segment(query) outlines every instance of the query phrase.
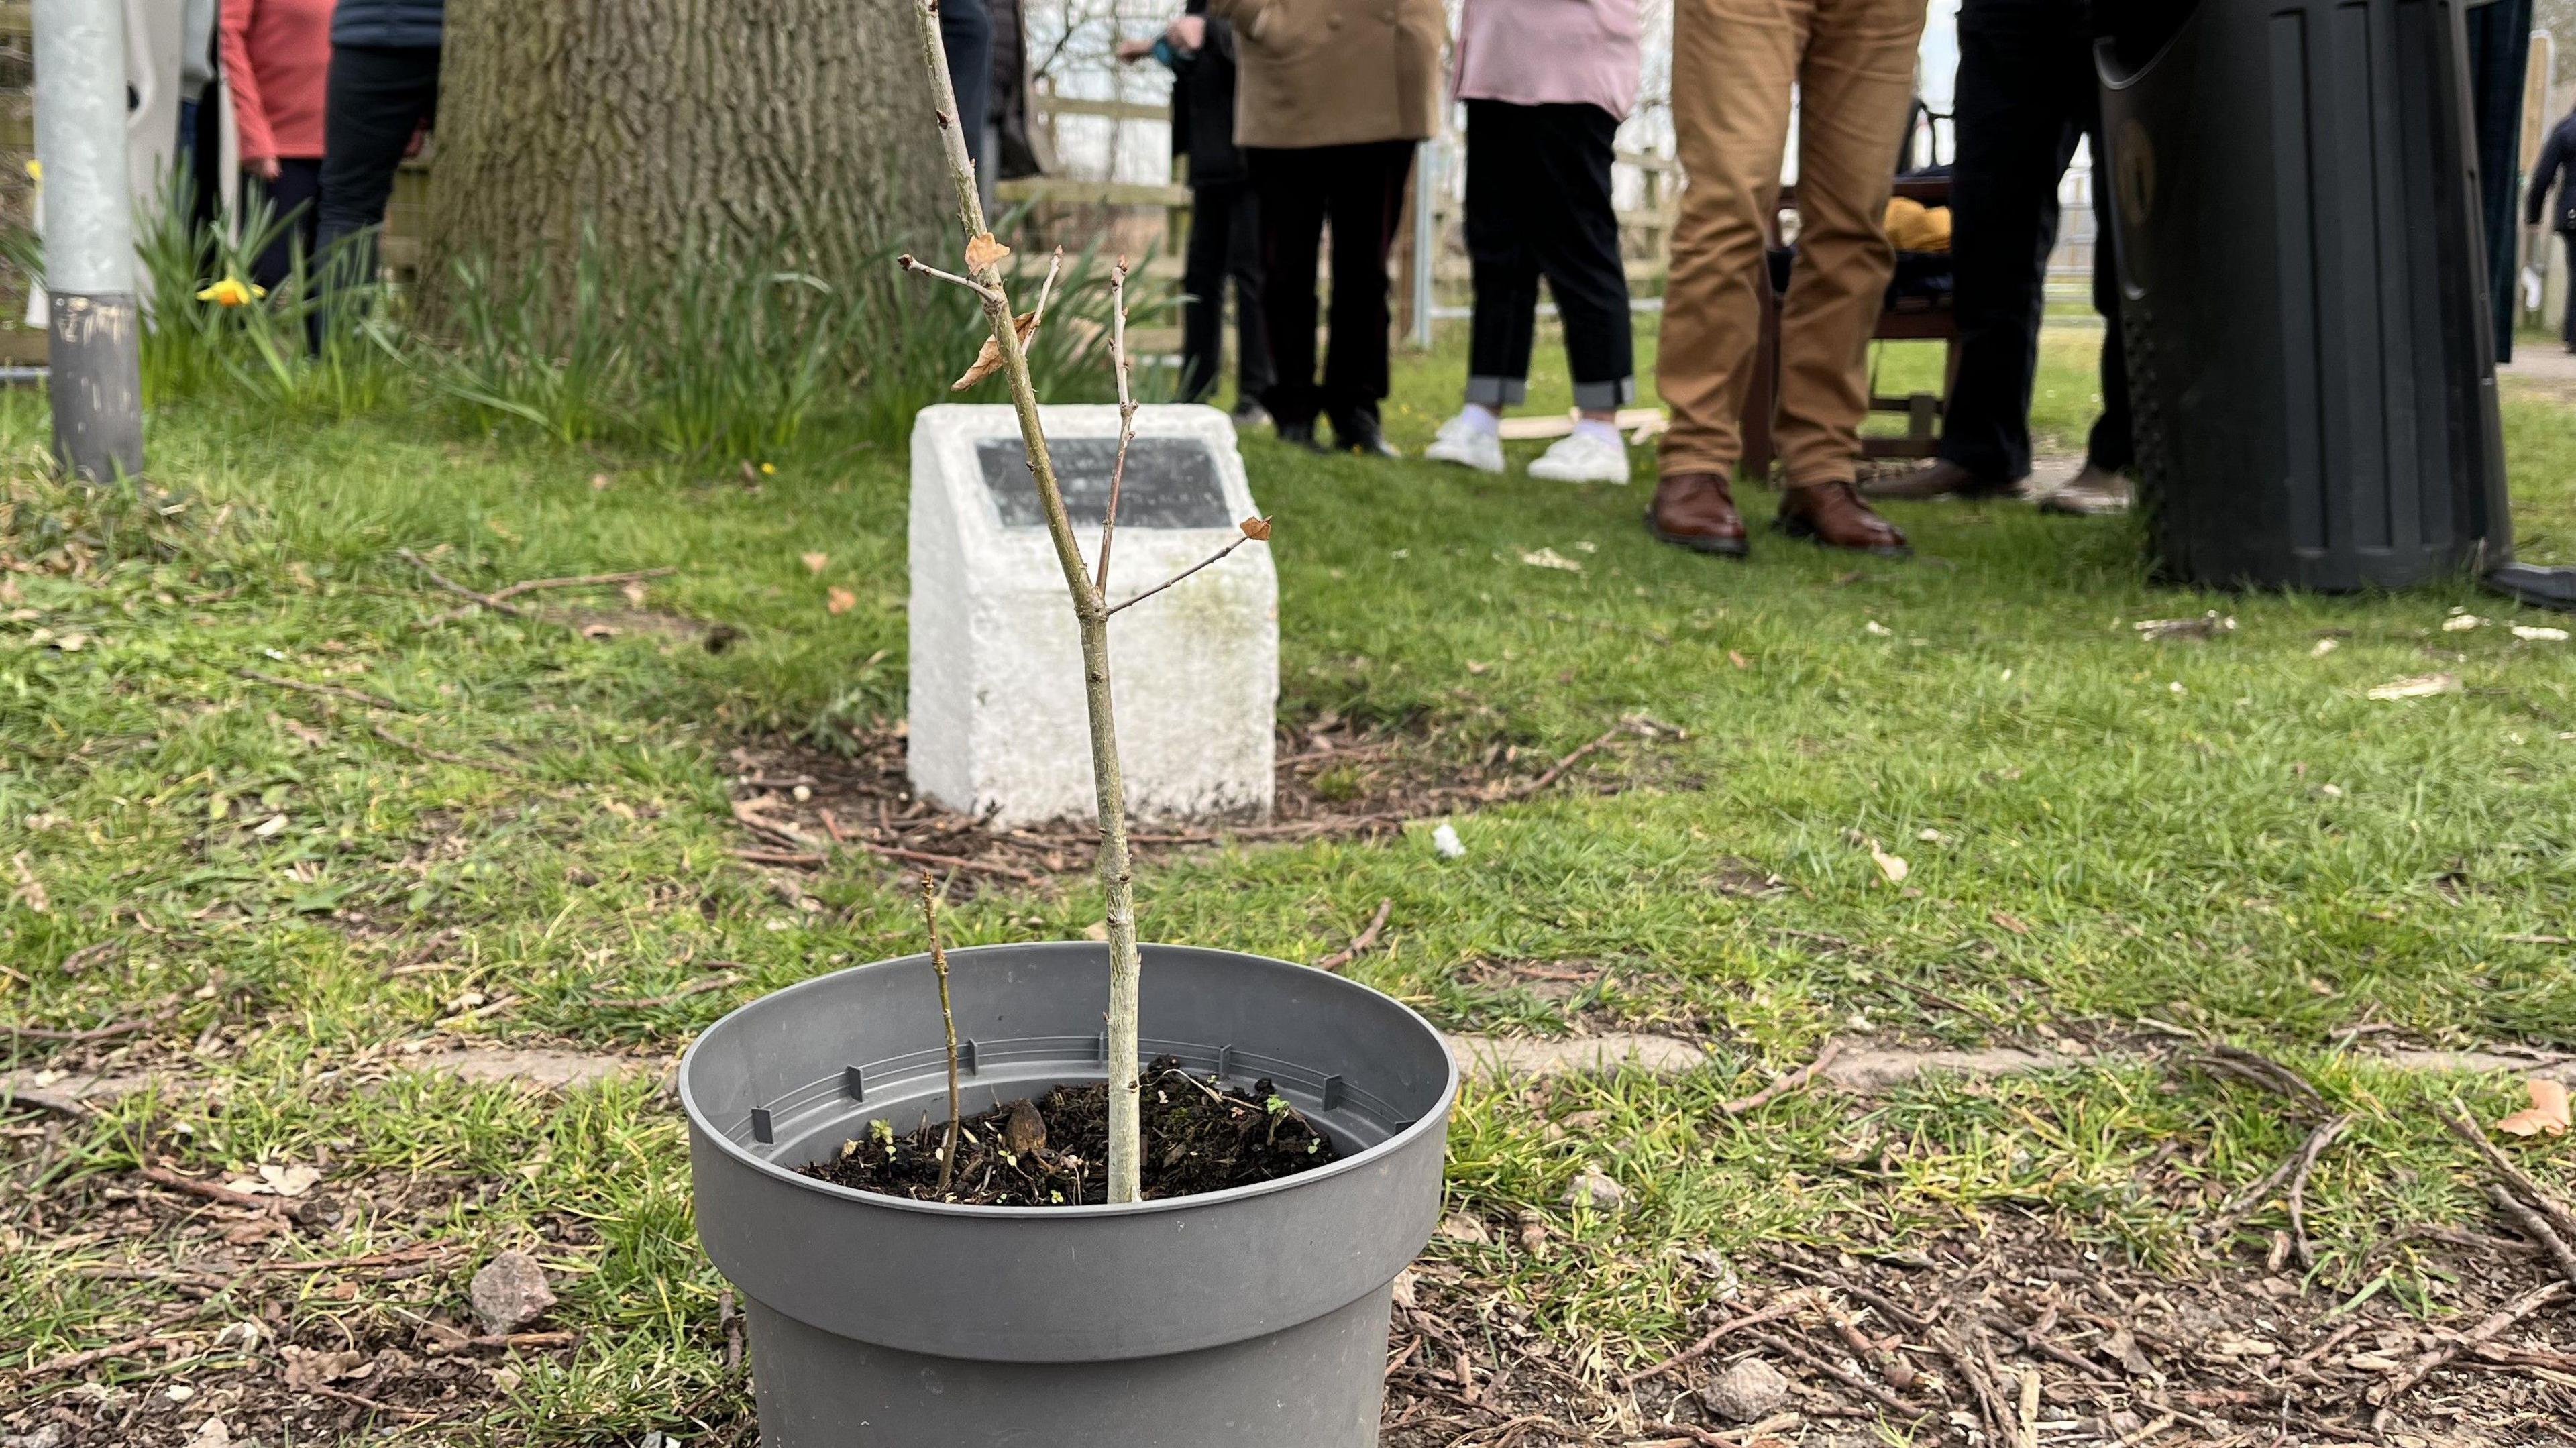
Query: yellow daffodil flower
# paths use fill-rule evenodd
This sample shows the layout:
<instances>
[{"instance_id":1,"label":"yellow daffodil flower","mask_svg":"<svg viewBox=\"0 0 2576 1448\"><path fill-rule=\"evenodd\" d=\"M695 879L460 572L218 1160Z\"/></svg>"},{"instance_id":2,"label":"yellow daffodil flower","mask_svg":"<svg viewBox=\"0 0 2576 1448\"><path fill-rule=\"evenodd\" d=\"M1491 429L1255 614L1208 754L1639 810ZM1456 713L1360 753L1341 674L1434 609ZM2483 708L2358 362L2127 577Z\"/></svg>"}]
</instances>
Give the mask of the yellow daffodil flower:
<instances>
[{"instance_id":1,"label":"yellow daffodil flower","mask_svg":"<svg viewBox=\"0 0 2576 1448\"><path fill-rule=\"evenodd\" d=\"M197 300L212 302L227 308L242 306L255 299L266 297L266 289L247 285L235 278L227 277L194 294Z\"/></svg>"}]
</instances>

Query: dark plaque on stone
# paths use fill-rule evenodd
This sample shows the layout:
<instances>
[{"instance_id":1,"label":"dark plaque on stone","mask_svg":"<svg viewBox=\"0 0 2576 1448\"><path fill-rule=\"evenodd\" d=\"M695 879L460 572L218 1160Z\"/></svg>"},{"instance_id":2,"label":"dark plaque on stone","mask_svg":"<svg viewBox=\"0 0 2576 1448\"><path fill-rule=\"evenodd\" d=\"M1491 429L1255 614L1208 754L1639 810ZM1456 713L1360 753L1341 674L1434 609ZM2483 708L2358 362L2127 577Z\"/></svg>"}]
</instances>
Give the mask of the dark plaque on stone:
<instances>
[{"instance_id":1,"label":"dark plaque on stone","mask_svg":"<svg viewBox=\"0 0 2576 1448\"><path fill-rule=\"evenodd\" d=\"M1216 457L1206 442L1197 438L1138 436L1131 441L1120 497L1120 528L1173 529L1224 529L1233 526ZM1071 521L1078 526L1098 526L1105 521L1109 489L1118 447L1115 437L1086 436L1050 440L1050 452ZM1018 438L990 437L979 440L976 450L984 481L1005 527L1044 527L1045 520L1022 442Z\"/></svg>"}]
</instances>

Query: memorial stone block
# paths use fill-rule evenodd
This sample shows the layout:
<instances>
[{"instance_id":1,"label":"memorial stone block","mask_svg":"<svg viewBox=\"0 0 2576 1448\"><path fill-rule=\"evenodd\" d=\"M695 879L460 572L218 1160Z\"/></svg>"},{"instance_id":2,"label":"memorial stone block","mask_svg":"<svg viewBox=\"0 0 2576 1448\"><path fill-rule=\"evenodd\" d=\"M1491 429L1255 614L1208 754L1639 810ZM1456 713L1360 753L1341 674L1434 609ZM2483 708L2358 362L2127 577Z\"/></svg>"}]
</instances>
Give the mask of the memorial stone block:
<instances>
[{"instance_id":1,"label":"memorial stone block","mask_svg":"<svg viewBox=\"0 0 2576 1448\"><path fill-rule=\"evenodd\" d=\"M1078 626L1009 406L939 405L923 409L913 431L910 518L909 778L920 797L1006 826L1092 816L1095 803ZM1273 800L1273 730L1277 693L1277 584L1266 543L1246 543L1230 557L1109 621L1113 695L1129 810L1146 819L1266 818ZM1152 588L1239 537L1238 521L1258 514L1227 416L1209 406L1142 406L1121 492L1108 598L1114 603ZM1062 491L1086 557L1095 568L1120 424L1115 406L1059 406L1040 410Z\"/></svg>"}]
</instances>

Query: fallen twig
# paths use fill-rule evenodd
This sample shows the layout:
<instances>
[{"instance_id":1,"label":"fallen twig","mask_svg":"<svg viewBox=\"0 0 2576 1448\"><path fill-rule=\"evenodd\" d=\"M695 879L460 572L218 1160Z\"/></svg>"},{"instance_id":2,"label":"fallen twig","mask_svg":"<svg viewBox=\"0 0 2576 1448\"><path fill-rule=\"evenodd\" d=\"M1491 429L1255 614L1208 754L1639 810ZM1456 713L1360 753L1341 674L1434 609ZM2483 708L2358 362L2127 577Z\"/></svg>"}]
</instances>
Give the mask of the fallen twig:
<instances>
[{"instance_id":1,"label":"fallen twig","mask_svg":"<svg viewBox=\"0 0 2576 1448\"><path fill-rule=\"evenodd\" d=\"M2189 1063L2211 1074L2228 1077L2308 1103L2322 1103L2322 1094L2304 1076L2260 1054L2244 1048L2223 1043L2211 1043L2203 1053L2191 1058Z\"/></svg>"},{"instance_id":2,"label":"fallen twig","mask_svg":"<svg viewBox=\"0 0 2576 1448\"><path fill-rule=\"evenodd\" d=\"M506 765L434 749L403 738L381 724L370 721L367 726L371 734L379 740L433 761L513 776L520 772Z\"/></svg>"},{"instance_id":3,"label":"fallen twig","mask_svg":"<svg viewBox=\"0 0 2576 1448\"><path fill-rule=\"evenodd\" d=\"M451 1354L474 1349L501 1349L571 1345L579 1335L571 1331L544 1332L482 1335L478 1336L435 1338L424 1346L427 1353L434 1356Z\"/></svg>"},{"instance_id":4,"label":"fallen twig","mask_svg":"<svg viewBox=\"0 0 2576 1448\"><path fill-rule=\"evenodd\" d=\"M1779 1296L1769 1306L1722 1323L1690 1346L1657 1364L1622 1377L1620 1382L1622 1389L1632 1389L1638 1384L1667 1374L1705 1356L1727 1337L1743 1330L1792 1315L1810 1304L1813 1294L1803 1288Z\"/></svg>"},{"instance_id":5,"label":"fallen twig","mask_svg":"<svg viewBox=\"0 0 2576 1448\"><path fill-rule=\"evenodd\" d=\"M335 685L310 683L268 674L255 669L239 668L233 671L239 677L281 688L316 696L339 699L400 712L417 712L414 707L383 696Z\"/></svg>"},{"instance_id":6,"label":"fallen twig","mask_svg":"<svg viewBox=\"0 0 2576 1448\"><path fill-rule=\"evenodd\" d=\"M157 1320L139 1335L113 1344L59 1355L17 1371L22 1378L41 1378L73 1372L104 1360L140 1353L181 1340L166 1335L167 1329L201 1315L203 1306L194 1305Z\"/></svg>"},{"instance_id":7,"label":"fallen twig","mask_svg":"<svg viewBox=\"0 0 2576 1448\"><path fill-rule=\"evenodd\" d=\"M850 842L860 849L882 857L917 864L999 875L1033 884L1040 883L1041 877L1035 872L999 863L913 850L859 840Z\"/></svg>"},{"instance_id":8,"label":"fallen twig","mask_svg":"<svg viewBox=\"0 0 2576 1448\"><path fill-rule=\"evenodd\" d=\"M2520 1231L2543 1248L2571 1287L2576 1287L2576 1254L2541 1212L2526 1204L2502 1186L2490 1183L2488 1187L2488 1198Z\"/></svg>"},{"instance_id":9,"label":"fallen twig","mask_svg":"<svg viewBox=\"0 0 2576 1448\"><path fill-rule=\"evenodd\" d=\"M1315 964L1317 969L1336 972L1376 946L1381 931L1390 917L1393 903L1391 897L1381 900L1372 919L1351 941L1347 947L1324 957Z\"/></svg>"},{"instance_id":10,"label":"fallen twig","mask_svg":"<svg viewBox=\"0 0 2576 1448\"><path fill-rule=\"evenodd\" d=\"M1785 1337L1766 1332L1752 1334L1753 1340L1782 1355L1791 1358L1861 1394L1870 1401L1891 1412L1907 1418L1917 1418L1929 1412L1928 1408L1911 1402L1847 1370Z\"/></svg>"},{"instance_id":11,"label":"fallen twig","mask_svg":"<svg viewBox=\"0 0 2576 1448\"><path fill-rule=\"evenodd\" d=\"M1740 1439L1694 1425L1660 1421L1645 1421L1638 1424L1638 1431L1642 1433L1666 1435L1667 1440L1679 1439L1703 1448L1744 1448Z\"/></svg>"},{"instance_id":12,"label":"fallen twig","mask_svg":"<svg viewBox=\"0 0 2576 1448\"><path fill-rule=\"evenodd\" d=\"M1723 1104L1718 1109L1720 1115L1729 1118L1739 1117L1761 1108L1782 1096L1803 1089L1838 1058L1843 1048L1838 1040L1829 1039L1813 1062L1774 1081L1759 1091Z\"/></svg>"},{"instance_id":13,"label":"fallen twig","mask_svg":"<svg viewBox=\"0 0 2576 1448\"><path fill-rule=\"evenodd\" d=\"M2383 1429L2391 1407L2402 1397L2461 1354L2491 1340L2570 1291L2569 1283L2553 1280L2518 1296L2466 1333L2450 1335L2453 1340L2423 1354L2396 1378L2371 1389L2366 1395L2367 1402L2380 1409L2373 1426Z\"/></svg>"},{"instance_id":14,"label":"fallen twig","mask_svg":"<svg viewBox=\"0 0 2576 1448\"><path fill-rule=\"evenodd\" d=\"M397 556L410 563L438 586L483 606L514 617L531 617L529 611L492 594L473 589L446 576L419 554L406 547L397 550Z\"/></svg>"},{"instance_id":15,"label":"fallen twig","mask_svg":"<svg viewBox=\"0 0 2576 1448\"><path fill-rule=\"evenodd\" d=\"M140 1174L149 1180L166 1187L230 1205L264 1211L275 1210L276 1199L247 1194L216 1183L185 1176L164 1166L147 1164L140 1169Z\"/></svg>"},{"instance_id":16,"label":"fallen twig","mask_svg":"<svg viewBox=\"0 0 2576 1448\"><path fill-rule=\"evenodd\" d=\"M1623 725L1607 731L1557 760L1552 766L1534 779L1510 790L1509 798L1524 798L1540 793L1558 781L1574 765L1632 731L1631 726Z\"/></svg>"},{"instance_id":17,"label":"fallen twig","mask_svg":"<svg viewBox=\"0 0 2576 1448\"><path fill-rule=\"evenodd\" d=\"M493 591L488 597L497 600L506 600L532 591L618 585L669 576L678 571L670 566L614 573L528 580L508 585Z\"/></svg>"},{"instance_id":18,"label":"fallen twig","mask_svg":"<svg viewBox=\"0 0 2576 1448\"><path fill-rule=\"evenodd\" d=\"M97 1113L77 1096L28 1085L19 1085L0 1090L0 1109L19 1108L45 1110L76 1119L85 1119Z\"/></svg>"},{"instance_id":19,"label":"fallen twig","mask_svg":"<svg viewBox=\"0 0 2576 1448\"><path fill-rule=\"evenodd\" d=\"M2497 1148L2455 1097L2451 1112L2443 1117L2444 1123L2451 1132L2473 1148L2516 1194L2534 1207L2565 1240L2576 1240L2576 1214L2561 1206L2545 1188Z\"/></svg>"},{"instance_id":20,"label":"fallen twig","mask_svg":"<svg viewBox=\"0 0 2576 1448\"><path fill-rule=\"evenodd\" d=\"M780 866L813 868L828 864L828 855L818 852L796 852L743 848L732 848L727 853L733 857L752 863Z\"/></svg>"},{"instance_id":21,"label":"fallen twig","mask_svg":"<svg viewBox=\"0 0 2576 1448\"><path fill-rule=\"evenodd\" d=\"M1960 1338L1937 1326L1926 1332L1927 1340L1954 1368L1975 1399L1988 1431L1997 1443L2012 1441L2013 1417L1991 1376L1970 1354Z\"/></svg>"},{"instance_id":22,"label":"fallen twig","mask_svg":"<svg viewBox=\"0 0 2576 1448\"><path fill-rule=\"evenodd\" d=\"M2315 1265L2314 1250L2306 1231L2304 1193L2319 1154L2351 1124L2352 1117L2348 1114L2338 1117L2313 1131L2300 1150L2289 1186L2287 1208L2295 1253L2302 1268L2312 1270ZM2571 1272L2571 1282L2576 1282L2576 1272Z\"/></svg>"},{"instance_id":23,"label":"fallen twig","mask_svg":"<svg viewBox=\"0 0 2576 1448\"><path fill-rule=\"evenodd\" d=\"M0 1033L35 1040L62 1043L80 1043L114 1038L146 1029L170 1019L178 1013L175 1006L152 1014L93 1028L74 1030L35 1027L12 1024L0 1028Z\"/></svg>"},{"instance_id":24,"label":"fallen twig","mask_svg":"<svg viewBox=\"0 0 2576 1448\"><path fill-rule=\"evenodd\" d=\"M695 982L676 991L663 995L639 998L616 998L593 995L588 998L590 1005L611 1009L646 1009L667 1006L700 994L722 989L738 983L744 978L738 974L728 973L723 975Z\"/></svg>"},{"instance_id":25,"label":"fallen twig","mask_svg":"<svg viewBox=\"0 0 2576 1448\"><path fill-rule=\"evenodd\" d=\"M317 1394L323 1397L357 1406L365 1410L416 1422L432 1420L440 1415L431 1412L401 1407L321 1384L305 1383L301 1390Z\"/></svg>"}]
</instances>

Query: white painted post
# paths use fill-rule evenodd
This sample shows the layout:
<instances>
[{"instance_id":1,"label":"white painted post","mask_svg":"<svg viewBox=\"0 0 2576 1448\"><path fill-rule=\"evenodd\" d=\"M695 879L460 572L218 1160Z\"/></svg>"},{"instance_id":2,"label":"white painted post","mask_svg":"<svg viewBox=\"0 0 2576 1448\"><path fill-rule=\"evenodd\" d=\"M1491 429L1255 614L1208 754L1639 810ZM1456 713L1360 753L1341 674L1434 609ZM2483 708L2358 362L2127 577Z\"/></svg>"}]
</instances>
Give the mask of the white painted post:
<instances>
[{"instance_id":1,"label":"white painted post","mask_svg":"<svg viewBox=\"0 0 2576 1448\"><path fill-rule=\"evenodd\" d=\"M129 186L124 6L99 0L34 0L36 133L44 194L44 265L50 312L48 346L54 448L60 464L72 475L103 481L140 476L144 460L139 374L140 309L137 300Z\"/></svg>"}]
</instances>

